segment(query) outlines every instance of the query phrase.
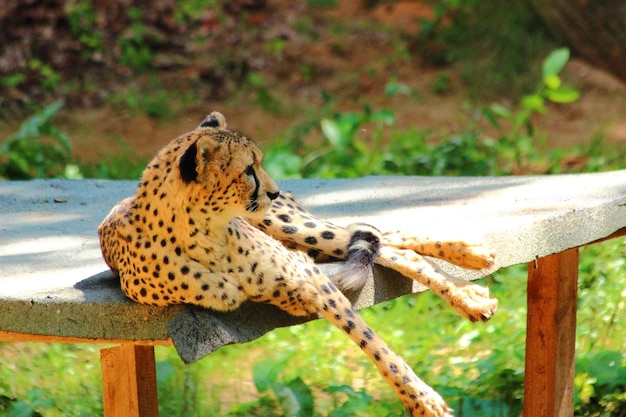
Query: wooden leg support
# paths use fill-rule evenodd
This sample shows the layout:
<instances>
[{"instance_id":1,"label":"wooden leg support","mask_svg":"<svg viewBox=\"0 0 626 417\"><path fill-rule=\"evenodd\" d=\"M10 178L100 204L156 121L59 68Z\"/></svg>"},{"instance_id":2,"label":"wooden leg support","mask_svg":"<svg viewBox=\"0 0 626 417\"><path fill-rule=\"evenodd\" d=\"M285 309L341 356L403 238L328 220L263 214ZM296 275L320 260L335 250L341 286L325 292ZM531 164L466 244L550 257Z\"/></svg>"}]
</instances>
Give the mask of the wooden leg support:
<instances>
[{"instance_id":1,"label":"wooden leg support","mask_svg":"<svg viewBox=\"0 0 626 417\"><path fill-rule=\"evenodd\" d=\"M158 407L155 360L154 355L154 347L129 344L101 350L101 364L103 383L103 395L104 417L158 417Z\"/></svg>"},{"instance_id":2,"label":"wooden leg support","mask_svg":"<svg viewBox=\"0 0 626 417\"><path fill-rule=\"evenodd\" d=\"M576 307L577 303L578 248L539 259L528 266L527 303L527 327L523 416L528 417L573 417L573 387L575 372Z\"/></svg>"}]
</instances>

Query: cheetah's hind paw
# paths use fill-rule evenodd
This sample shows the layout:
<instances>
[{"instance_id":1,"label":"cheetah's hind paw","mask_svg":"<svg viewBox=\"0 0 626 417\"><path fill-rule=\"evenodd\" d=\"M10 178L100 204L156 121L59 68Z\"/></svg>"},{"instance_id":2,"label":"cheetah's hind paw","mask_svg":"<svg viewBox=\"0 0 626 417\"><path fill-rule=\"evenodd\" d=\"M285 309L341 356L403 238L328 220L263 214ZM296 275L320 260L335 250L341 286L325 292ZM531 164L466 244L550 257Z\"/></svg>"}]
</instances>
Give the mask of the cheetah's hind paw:
<instances>
[{"instance_id":1,"label":"cheetah's hind paw","mask_svg":"<svg viewBox=\"0 0 626 417\"><path fill-rule=\"evenodd\" d=\"M495 256L491 249L480 242L471 242L454 240L448 241L435 240L428 238L421 238L409 235L402 232L389 232L384 234L383 239L384 244L395 248L412 250L422 255L429 256L445 260L453 264L469 269L478 270L492 267L495 260Z\"/></svg>"}]
</instances>

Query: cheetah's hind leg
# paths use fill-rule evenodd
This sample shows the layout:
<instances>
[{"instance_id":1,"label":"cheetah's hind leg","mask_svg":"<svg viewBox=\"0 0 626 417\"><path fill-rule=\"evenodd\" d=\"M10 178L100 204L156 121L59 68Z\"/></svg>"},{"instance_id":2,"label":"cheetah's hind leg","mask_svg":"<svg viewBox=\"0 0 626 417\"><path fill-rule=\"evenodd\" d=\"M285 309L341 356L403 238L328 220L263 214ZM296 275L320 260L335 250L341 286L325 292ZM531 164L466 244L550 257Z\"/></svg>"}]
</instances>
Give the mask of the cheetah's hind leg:
<instances>
[{"instance_id":1,"label":"cheetah's hind leg","mask_svg":"<svg viewBox=\"0 0 626 417\"><path fill-rule=\"evenodd\" d=\"M493 266L495 256L490 249L481 243L460 241L443 241L417 237L401 232L388 232L383 235L383 244L389 246L401 249L410 249L422 255L429 256L445 260L451 263L464 268L478 270Z\"/></svg>"},{"instance_id":2,"label":"cheetah's hind leg","mask_svg":"<svg viewBox=\"0 0 626 417\"><path fill-rule=\"evenodd\" d=\"M407 277L415 280L427 287L443 298L448 304L460 314L472 321L487 321L494 313L497 307L498 300L490 297L488 288L452 276L437 267L412 250L395 248L390 246L382 246L376 263L395 270Z\"/></svg>"}]
</instances>

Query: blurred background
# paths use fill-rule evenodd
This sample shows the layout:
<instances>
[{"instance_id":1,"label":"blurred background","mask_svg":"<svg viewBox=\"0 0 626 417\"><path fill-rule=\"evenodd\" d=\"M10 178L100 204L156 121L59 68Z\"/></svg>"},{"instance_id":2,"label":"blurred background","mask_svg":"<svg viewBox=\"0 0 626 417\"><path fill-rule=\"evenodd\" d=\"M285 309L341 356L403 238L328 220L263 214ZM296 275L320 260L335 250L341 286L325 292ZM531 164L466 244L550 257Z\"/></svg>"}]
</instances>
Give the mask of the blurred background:
<instances>
[{"instance_id":1,"label":"blurred background","mask_svg":"<svg viewBox=\"0 0 626 417\"><path fill-rule=\"evenodd\" d=\"M213 109L223 112L231 126L252 136L269 152L271 172L277 177L366 175L371 173L428 174L435 165L457 165L434 174L540 173L579 170L597 156L599 143L623 150L626 136L626 6L620 2L580 2L520 0L503 3L494 0L362 1L314 0L296 2L256 0L112 1L5 1L0 12L0 144L0 175L5 177L66 176L136 178L147 161L169 140L193 128ZM39 112L59 132L46 142L8 145L28 117ZM465 161L429 161L434 153L460 154L477 150L489 157L483 164L497 164L482 172L462 166ZM373 161L364 154L380 151L393 143L392 153L410 148L413 165L385 154L386 161ZM342 161L338 153L344 152L353 165L365 160L350 173L327 166ZM543 64L550 53L566 47L568 52L547 73ZM510 153L518 159L514 164L504 158ZM559 149L559 155L544 155Z\"/></svg>"},{"instance_id":2,"label":"blurred background","mask_svg":"<svg viewBox=\"0 0 626 417\"><path fill-rule=\"evenodd\" d=\"M46 0L0 1L0 179L61 178L137 179L152 156L171 139L196 127L213 109L224 113L230 127L252 136L266 152L266 168L275 178L350 177L369 175L514 175L593 172L626 168L626 3L618 1L510 0L427 0L423 1L345 0L180 0ZM168 416L402 416L401 406L377 376L376 371L346 339L324 322L275 331L254 343L228 347L191 366L184 366L171 348L157 348L161 414ZM366 319L461 415L518 416L521 409L525 320L525 266L502 270L485 281L501 302L497 315L486 325L467 323L431 294L405 297L362 311ZM582 249L575 398L577 416L626 416L626 312L623 282L626 245L623 238ZM0 347L0 416L86 416L102 414L97 346L2 343Z\"/></svg>"}]
</instances>

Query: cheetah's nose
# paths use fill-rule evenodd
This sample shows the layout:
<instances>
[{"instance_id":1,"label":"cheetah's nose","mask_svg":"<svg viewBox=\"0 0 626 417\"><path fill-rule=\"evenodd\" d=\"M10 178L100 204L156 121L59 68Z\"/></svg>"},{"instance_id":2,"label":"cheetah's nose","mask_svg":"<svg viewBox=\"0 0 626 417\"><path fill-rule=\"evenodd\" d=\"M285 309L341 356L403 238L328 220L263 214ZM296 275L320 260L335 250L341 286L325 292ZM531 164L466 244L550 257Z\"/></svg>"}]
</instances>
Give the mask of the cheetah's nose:
<instances>
[{"instance_id":1,"label":"cheetah's nose","mask_svg":"<svg viewBox=\"0 0 626 417\"><path fill-rule=\"evenodd\" d=\"M279 196L280 192L279 190L275 190L273 191L269 191L266 193L268 197L270 200L274 200Z\"/></svg>"}]
</instances>

